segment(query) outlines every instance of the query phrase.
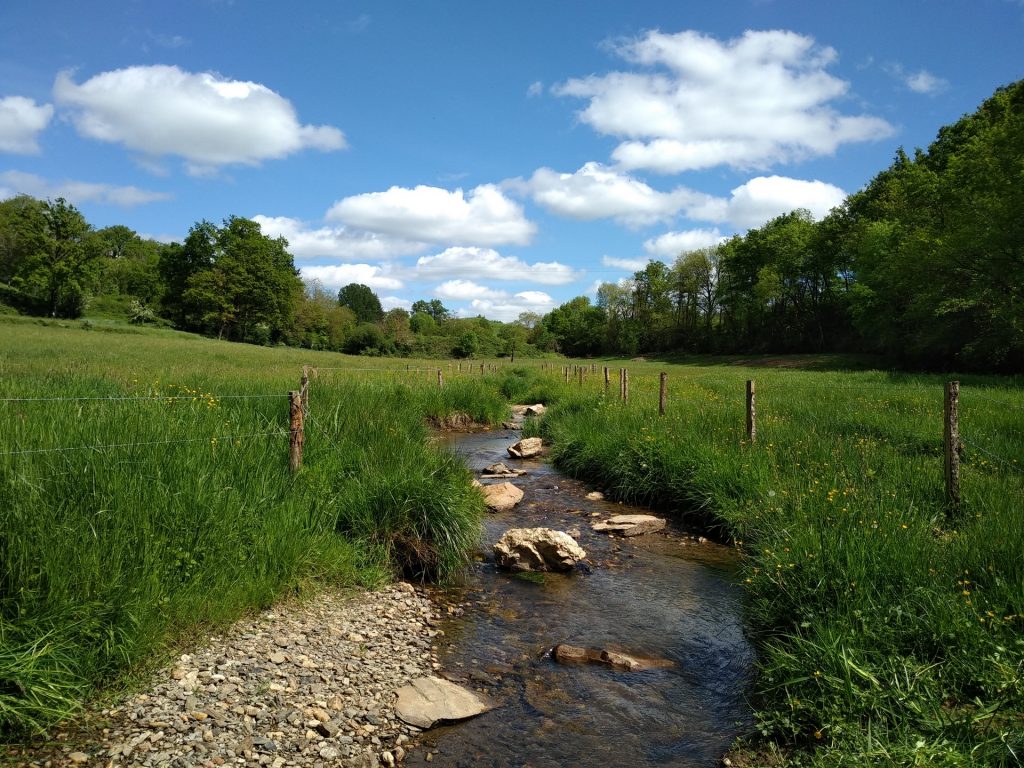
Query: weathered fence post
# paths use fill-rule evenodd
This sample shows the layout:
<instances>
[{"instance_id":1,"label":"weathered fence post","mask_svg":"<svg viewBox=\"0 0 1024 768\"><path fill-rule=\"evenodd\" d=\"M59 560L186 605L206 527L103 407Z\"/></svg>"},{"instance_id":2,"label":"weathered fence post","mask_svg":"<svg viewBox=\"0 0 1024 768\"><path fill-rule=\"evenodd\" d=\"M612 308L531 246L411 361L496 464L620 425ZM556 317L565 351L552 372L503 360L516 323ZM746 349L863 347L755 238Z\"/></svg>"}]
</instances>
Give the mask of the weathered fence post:
<instances>
[{"instance_id":1,"label":"weathered fence post","mask_svg":"<svg viewBox=\"0 0 1024 768\"><path fill-rule=\"evenodd\" d=\"M946 498L949 511L956 511L959 507L961 502L960 481L960 446L958 417L959 380L945 383L944 394L944 462Z\"/></svg>"},{"instance_id":2,"label":"weathered fence post","mask_svg":"<svg viewBox=\"0 0 1024 768\"><path fill-rule=\"evenodd\" d=\"M290 410L290 441L289 464L291 472L295 472L301 467L304 436L303 411L301 393L292 390L289 394Z\"/></svg>"},{"instance_id":3,"label":"weathered fence post","mask_svg":"<svg viewBox=\"0 0 1024 768\"><path fill-rule=\"evenodd\" d=\"M628 402L629 396L629 379L628 368L623 368L622 391L622 398L624 402Z\"/></svg>"},{"instance_id":4,"label":"weathered fence post","mask_svg":"<svg viewBox=\"0 0 1024 768\"><path fill-rule=\"evenodd\" d=\"M609 368L608 366L604 366L603 370L604 376L604 385L606 394L610 387L610 383Z\"/></svg>"},{"instance_id":5,"label":"weathered fence post","mask_svg":"<svg viewBox=\"0 0 1024 768\"><path fill-rule=\"evenodd\" d=\"M585 367L581 365L578 369L578 385L582 387L584 380L584 375Z\"/></svg>"},{"instance_id":6,"label":"weathered fence post","mask_svg":"<svg viewBox=\"0 0 1024 768\"><path fill-rule=\"evenodd\" d=\"M484 375L485 371L485 364L481 362L480 367L480 376Z\"/></svg>"},{"instance_id":7,"label":"weathered fence post","mask_svg":"<svg viewBox=\"0 0 1024 768\"><path fill-rule=\"evenodd\" d=\"M667 389L667 373L663 372L660 375L659 404L659 416L664 416L666 411Z\"/></svg>"},{"instance_id":8,"label":"weathered fence post","mask_svg":"<svg viewBox=\"0 0 1024 768\"><path fill-rule=\"evenodd\" d=\"M302 404L303 413L308 413L309 401L309 382L308 367L303 365L300 383L300 389Z\"/></svg>"},{"instance_id":9,"label":"weathered fence post","mask_svg":"<svg viewBox=\"0 0 1024 768\"><path fill-rule=\"evenodd\" d=\"M437 381L439 388L442 387L444 383L442 370L438 367L437 374Z\"/></svg>"},{"instance_id":10,"label":"weathered fence post","mask_svg":"<svg viewBox=\"0 0 1024 768\"><path fill-rule=\"evenodd\" d=\"M565 366L564 370L565 382L568 383L570 374L569 367Z\"/></svg>"},{"instance_id":11,"label":"weathered fence post","mask_svg":"<svg viewBox=\"0 0 1024 768\"><path fill-rule=\"evenodd\" d=\"M756 438L756 409L755 398L756 392L754 380L747 380L746 385L746 427L747 439L751 444L755 442Z\"/></svg>"}]
</instances>

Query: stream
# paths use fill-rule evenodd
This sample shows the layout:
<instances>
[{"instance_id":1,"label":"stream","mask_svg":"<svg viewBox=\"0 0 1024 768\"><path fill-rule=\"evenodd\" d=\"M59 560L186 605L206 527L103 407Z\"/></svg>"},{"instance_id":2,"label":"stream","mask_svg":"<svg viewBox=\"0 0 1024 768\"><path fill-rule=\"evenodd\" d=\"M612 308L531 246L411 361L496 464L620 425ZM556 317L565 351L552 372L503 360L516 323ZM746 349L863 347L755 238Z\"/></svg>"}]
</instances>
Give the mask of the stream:
<instances>
[{"instance_id":1,"label":"stream","mask_svg":"<svg viewBox=\"0 0 1024 768\"><path fill-rule=\"evenodd\" d=\"M604 768L650 766L716 766L737 735L750 727L752 717L744 696L753 668L754 654L745 637L741 616L741 591L736 582L736 555L730 548L699 541L680 529L626 539L593 532L590 524L613 514L643 514L649 511L585 496L591 488L566 477L542 460L510 460L505 448L520 438L515 430L452 435L445 438L475 472L498 460L530 474L511 480L526 493L522 502L511 510L486 516L482 553L462 583L443 592L440 601L450 607L437 645L446 677L487 694L499 706L477 718L428 731L421 736L424 748L409 755L407 765L427 766L426 753L431 753L431 765L512 767L597 766ZM549 527L570 532L587 552L588 569L566 574L510 574L496 570L490 548L508 528ZM670 661L671 667L628 673L597 665L561 665L547 653L557 643L637 653Z\"/></svg>"}]
</instances>

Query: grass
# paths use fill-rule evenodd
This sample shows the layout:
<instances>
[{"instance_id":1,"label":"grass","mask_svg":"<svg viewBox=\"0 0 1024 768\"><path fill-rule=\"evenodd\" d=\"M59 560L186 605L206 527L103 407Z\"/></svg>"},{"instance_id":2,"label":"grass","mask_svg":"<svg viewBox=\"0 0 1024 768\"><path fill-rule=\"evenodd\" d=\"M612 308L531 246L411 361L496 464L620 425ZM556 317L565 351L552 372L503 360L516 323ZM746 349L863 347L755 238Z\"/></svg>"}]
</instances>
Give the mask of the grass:
<instances>
[{"instance_id":1,"label":"grass","mask_svg":"<svg viewBox=\"0 0 1024 768\"><path fill-rule=\"evenodd\" d=\"M9 739L39 732L73 713L97 687L111 686L177 638L319 583L375 584L399 572L415 578L447 578L462 566L479 533L483 502L462 462L430 444L424 420L465 413L481 423L505 419L508 406L488 377L452 380L439 392L434 371L405 372L405 366L328 354L221 343L169 331L110 327L105 334L86 327L7 323L0 346L0 687L0 732ZM288 470L288 390L297 389L303 364L320 366L311 384L303 468L294 476Z\"/></svg>"},{"instance_id":2,"label":"grass","mask_svg":"<svg viewBox=\"0 0 1024 768\"><path fill-rule=\"evenodd\" d=\"M960 422L965 444L962 467L963 503L959 512L946 509L943 484L942 423L943 377L872 372L832 372L736 366L680 366L604 360L613 366L611 394L605 396L602 377L589 374L582 387L553 375L529 385L527 374L507 377L509 387L550 391L554 406L533 430L551 440L554 460L565 472L597 483L612 497L656 506L741 548L749 625L759 651L760 673L752 695L760 728L749 744L768 745L790 765L1020 765L1024 757L1024 400L1019 380L962 376ZM746 443L744 389L748 377L757 380L757 443ZM657 373L669 373L669 405L665 418L657 415ZM630 367L631 395L628 405L618 400L617 367Z\"/></svg>"}]
</instances>

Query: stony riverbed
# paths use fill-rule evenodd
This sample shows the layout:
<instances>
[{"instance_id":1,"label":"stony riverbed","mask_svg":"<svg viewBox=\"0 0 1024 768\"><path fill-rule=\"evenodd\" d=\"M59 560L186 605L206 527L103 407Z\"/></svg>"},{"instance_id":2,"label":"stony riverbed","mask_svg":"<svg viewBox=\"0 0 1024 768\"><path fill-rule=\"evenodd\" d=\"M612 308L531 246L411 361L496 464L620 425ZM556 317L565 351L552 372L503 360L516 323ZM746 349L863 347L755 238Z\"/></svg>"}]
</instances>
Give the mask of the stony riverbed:
<instances>
[{"instance_id":1,"label":"stony riverbed","mask_svg":"<svg viewBox=\"0 0 1024 768\"><path fill-rule=\"evenodd\" d=\"M178 658L157 673L150 686L115 705L89 712L75 731L52 734L53 742L0 754L0 763L31 766L257 766L338 766L367 767L400 763L412 747L420 730L397 719L393 709L396 688L440 668L431 646L439 635L437 610L425 595L409 584L400 583L379 591L348 594L322 593L307 603L282 606L236 623L224 634L208 637L203 647Z\"/></svg>"}]
</instances>

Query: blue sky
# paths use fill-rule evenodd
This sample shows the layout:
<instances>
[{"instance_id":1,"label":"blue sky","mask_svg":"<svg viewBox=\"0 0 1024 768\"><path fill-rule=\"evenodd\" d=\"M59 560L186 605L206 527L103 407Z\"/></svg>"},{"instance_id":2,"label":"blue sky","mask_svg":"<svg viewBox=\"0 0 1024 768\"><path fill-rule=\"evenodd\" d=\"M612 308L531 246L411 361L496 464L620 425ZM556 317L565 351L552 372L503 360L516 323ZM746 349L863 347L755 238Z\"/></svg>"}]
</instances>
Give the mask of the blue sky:
<instances>
[{"instance_id":1,"label":"blue sky","mask_svg":"<svg viewBox=\"0 0 1024 768\"><path fill-rule=\"evenodd\" d=\"M0 6L0 195L66 196L97 226L126 224L145 236L181 240L195 221L237 215L256 218L267 233L284 235L303 275L334 289L352 281L371 285L389 308L436 297L460 314L511 320L524 311L543 312L606 281L624 279L651 257L670 263L677 254L743 231L798 206L819 216L888 165L898 147L928 146L938 128L973 110L997 88L1023 76L1024 3L1019 0L934 0L634 2L386 2L211 0L78 2L7 0Z\"/></svg>"}]
</instances>

